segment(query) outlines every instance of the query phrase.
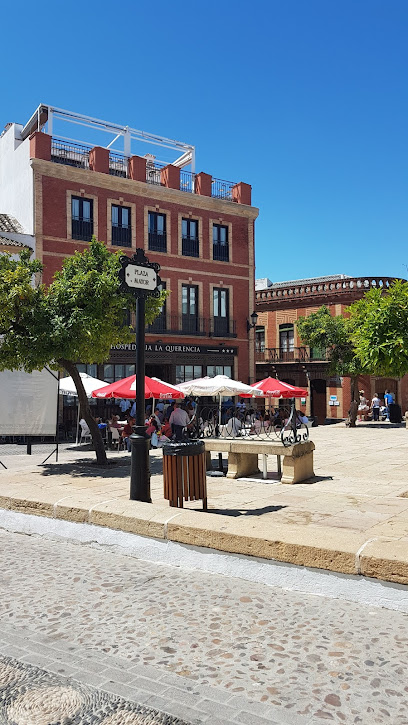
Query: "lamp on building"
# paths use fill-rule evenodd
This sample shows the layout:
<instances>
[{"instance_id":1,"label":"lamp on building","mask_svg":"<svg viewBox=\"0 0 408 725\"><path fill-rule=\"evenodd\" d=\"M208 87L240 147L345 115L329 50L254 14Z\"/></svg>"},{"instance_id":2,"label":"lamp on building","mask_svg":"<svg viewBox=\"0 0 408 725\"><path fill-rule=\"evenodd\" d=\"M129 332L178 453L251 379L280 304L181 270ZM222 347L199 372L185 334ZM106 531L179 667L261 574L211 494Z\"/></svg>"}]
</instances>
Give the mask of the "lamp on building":
<instances>
[{"instance_id":1,"label":"lamp on building","mask_svg":"<svg viewBox=\"0 0 408 725\"><path fill-rule=\"evenodd\" d=\"M249 333L250 330L255 327L258 319L258 315L255 311L250 315L251 323L248 319L247 322L247 332Z\"/></svg>"}]
</instances>

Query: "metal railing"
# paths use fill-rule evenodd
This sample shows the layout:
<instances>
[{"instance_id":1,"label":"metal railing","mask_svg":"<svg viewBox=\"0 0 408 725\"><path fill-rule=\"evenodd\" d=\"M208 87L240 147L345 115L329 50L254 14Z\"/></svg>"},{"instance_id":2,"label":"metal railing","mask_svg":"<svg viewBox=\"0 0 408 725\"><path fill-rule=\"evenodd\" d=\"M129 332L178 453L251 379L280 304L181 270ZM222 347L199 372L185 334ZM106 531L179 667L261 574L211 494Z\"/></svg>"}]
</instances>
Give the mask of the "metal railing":
<instances>
[{"instance_id":1,"label":"metal railing","mask_svg":"<svg viewBox=\"0 0 408 725\"><path fill-rule=\"evenodd\" d=\"M322 361L326 361L328 358L326 351L316 349L310 349L307 347L297 347L292 350L284 350L280 348L266 348L263 350L256 350L256 362L299 362Z\"/></svg>"},{"instance_id":2,"label":"metal railing","mask_svg":"<svg viewBox=\"0 0 408 725\"><path fill-rule=\"evenodd\" d=\"M149 230L148 237L148 246L149 250L153 251L166 252L167 250L167 235L165 231L161 232L150 232Z\"/></svg>"},{"instance_id":3,"label":"metal railing","mask_svg":"<svg viewBox=\"0 0 408 725\"><path fill-rule=\"evenodd\" d=\"M71 142L67 142L52 137L51 148L51 161L57 163L71 166L79 168L89 169L89 156L90 148L84 145Z\"/></svg>"},{"instance_id":4,"label":"metal railing","mask_svg":"<svg viewBox=\"0 0 408 725\"><path fill-rule=\"evenodd\" d=\"M203 404L199 398L196 403L196 409L190 423L185 432L188 438L264 440L280 441L286 446L306 442L309 438L309 429L313 423L289 401L284 404L275 407L269 406L265 399L255 401L251 400L237 404L223 402L220 406L215 403L211 404Z\"/></svg>"},{"instance_id":5,"label":"metal railing","mask_svg":"<svg viewBox=\"0 0 408 725\"><path fill-rule=\"evenodd\" d=\"M236 321L228 318L229 317L215 317L210 320L210 332L211 336L218 337L236 337Z\"/></svg>"},{"instance_id":6,"label":"metal railing","mask_svg":"<svg viewBox=\"0 0 408 725\"><path fill-rule=\"evenodd\" d=\"M165 166L165 164L161 164L158 162L154 162L148 161L146 165L146 182L151 184L156 185L162 186L161 177L161 171Z\"/></svg>"},{"instance_id":7,"label":"metal railing","mask_svg":"<svg viewBox=\"0 0 408 725\"><path fill-rule=\"evenodd\" d=\"M233 199L232 190L235 185L234 182L231 182L218 179L212 179L212 197L220 199L228 200L232 201Z\"/></svg>"},{"instance_id":8,"label":"metal railing","mask_svg":"<svg viewBox=\"0 0 408 725\"><path fill-rule=\"evenodd\" d=\"M182 255L185 256L195 257L199 258L199 239L195 237L182 237Z\"/></svg>"},{"instance_id":9,"label":"metal railing","mask_svg":"<svg viewBox=\"0 0 408 725\"><path fill-rule=\"evenodd\" d=\"M115 245L125 247L131 247L131 227L123 227L112 225L112 244Z\"/></svg>"},{"instance_id":10,"label":"metal railing","mask_svg":"<svg viewBox=\"0 0 408 725\"><path fill-rule=\"evenodd\" d=\"M86 241L91 241L93 233L93 221L80 219L72 219L72 239Z\"/></svg>"},{"instance_id":11,"label":"metal railing","mask_svg":"<svg viewBox=\"0 0 408 725\"><path fill-rule=\"evenodd\" d=\"M109 156L109 174L115 176L126 178L127 176L127 160L125 156L121 154L111 152Z\"/></svg>"},{"instance_id":12,"label":"metal railing","mask_svg":"<svg viewBox=\"0 0 408 725\"><path fill-rule=\"evenodd\" d=\"M181 169L180 174L180 190L190 193L194 193L195 174Z\"/></svg>"},{"instance_id":13,"label":"metal railing","mask_svg":"<svg viewBox=\"0 0 408 725\"><path fill-rule=\"evenodd\" d=\"M229 262L229 246L226 244L213 243L213 260L218 261L222 261Z\"/></svg>"},{"instance_id":14,"label":"metal railing","mask_svg":"<svg viewBox=\"0 0 408 725\"><path fill-rule=\"evenodd\" d=\"M164 315L164 314L157 317L152 324L146 328L146 333L155 334L197 335L209 337L225 337L227 338L236 337L236 320L226 319L227 326L222 329L214 323L217 318L209 319L211 318L195 317L187 315L172 314Z\"/></svg>"}]
</instances>

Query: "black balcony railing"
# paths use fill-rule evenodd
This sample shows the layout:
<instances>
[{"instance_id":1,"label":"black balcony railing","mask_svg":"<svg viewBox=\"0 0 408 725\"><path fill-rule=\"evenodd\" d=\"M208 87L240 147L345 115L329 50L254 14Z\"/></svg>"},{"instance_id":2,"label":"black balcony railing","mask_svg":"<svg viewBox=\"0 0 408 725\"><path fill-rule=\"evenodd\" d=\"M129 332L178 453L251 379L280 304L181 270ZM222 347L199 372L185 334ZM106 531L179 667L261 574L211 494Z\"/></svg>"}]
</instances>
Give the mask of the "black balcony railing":
<instances>
[{"instance_id":1,"label":"black balcony railing","mask_svg":"<svg viewBox=\"0 0 408 725\"><path fill-rule=\"evenodd\" d=\"M217 179L212 179L212 197L222 199L233 201L232 192L232 188L236 185L232 182Z\"/></svg>"},{"instance_id":2,"label":"black balcony railing","mask_svg":"<svg viewBox=\"0 0 408 725\"><path fill-rule=\"evenodd\" d=\"M216 243L213 246L213 259L217 261L222 261L229 262L229 249L228 245Z\"/></svg>"},{"instance_id":3,"label":"black balcony railing","mask_svg":"<svg viewBox=\"0 0 408 725\"><path fill-rule=\"evenodd\" d=\"M164 168L165 164L161 164L158 162L154 162L148 161L146 165L146 182L155 185L162 185L161 178L161 169Z\"/></svg>"},{"instance_id":4,"label":"black balcony railing","mask_svg":"<svg viewBox=\"0 0 408 725\"><path fill-rule=\"evenodd\" d=\"M194 192L194 186L195 174L187 171L181 170L180 173L180 190L185 191L190 193Z\"/></svg>"},{"instance_id":5,"label":"black balcony railing","mask_svg":"<svg viewBox=\"0 0 408 725\"><path fill-rule=\"evenodd\" d=\"M166 252L167 250L167 239L166 232L149 232L148 239L148 244L149 250L153 251Z\"/></svg>"},{"instance_id":6,"label":"black balcony railing","mask_svg":"<svg viewBox=\"0 0 408 725\"><path fill-rule=\"evenodd\" d=\"M236 321L230 319L226 317L214 317L211 321L211 335L215 337L236 337Z\"/></svg>"},{"instance_id":7,"label":"black balcony railing","mask_svg":"<svg viewBox=\"0 0 408 725\"><path fill-rule=\"evenodd\" d=\"M327 354L325 350L311 349L307 347L297 347L290 350L286 350L279 348L274 348L256 349L256 362L271 362L275 363L296 362L325 361L327 360Z\"/></svg>"},{"instance_id":8,"label":"black balcony railing","mask_svg":"<svg viewBox=\"0 0 408 725\"><path fill-rule=\"evenodd\" d=\"M89 169L89 156L90 148L86 146L72 142L65 142L61 140L53 138L51 146L51 159L53 162L80 168Z\"/></svg>"},{"instance_id":9,"label":"black balcony railing","mask_svg":"<svg viewBox=\"0 0 408 725\"><path fill-rule=\"evenodd\" d=\"M125 178L127 177L127 161L125 156L121 154L110 153L109 158L109 174Z\"/></svg>"},{"instance_id":10,"label":"black balcony railing","mask_svg":"<svg viewBox=\"0 0 408 725\"><path fill-rule=\"evenodd\" d=\"M152 334L185 335L196 335L210 337L225 337L227 338L236 337L236 320L225 320L226 324L218 326L215 321L217 318L211 319L186 315L180 315L174 314L166 315L162 314L156 318L152 324L148 326L146 332Z\"/></svg>"},{"instance_id":11,"label":"black balcony railing","mask_svg":"<svg viewBox=\"0 0 408 725\"><path fill-rule=\"evenodd\" d=\"M194 237L182 237L182 255L185 256L195 257L199 257L199 242L198 238Z\"/></svg>"},{"instance_id":12,"label":"black balcony railing","mask_svg":"<svg viewBox=\"0 0 408 725\"><path fill-rule=\"evenodd\" d=\"M131 247L131 227L123 227L112 225L112 244L115 245L125 247Z\"/></svg>"},{"instance_id":13,"label":"black balcony railing","mask_svg":"<svg viewBox=\"0 0 408 725\"><path fill-rule=\"evenodd\" d=\"M72 239L79 240L87 241L91 241L93 233L93 221L89 220L77 219L72 219Z\"/></svg>"}]
</instances>

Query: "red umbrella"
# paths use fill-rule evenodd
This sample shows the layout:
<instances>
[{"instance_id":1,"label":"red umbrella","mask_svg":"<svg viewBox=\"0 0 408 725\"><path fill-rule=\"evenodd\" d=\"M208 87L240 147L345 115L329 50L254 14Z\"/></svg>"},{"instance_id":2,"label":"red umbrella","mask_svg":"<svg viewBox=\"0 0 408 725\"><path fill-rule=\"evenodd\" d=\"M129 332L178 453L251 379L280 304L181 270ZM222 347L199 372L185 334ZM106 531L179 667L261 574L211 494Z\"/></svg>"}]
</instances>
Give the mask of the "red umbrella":
<instances>
[{"instance_id":1,"label":"red umbrella","mask_svg":"<svg viewBox=\"0 0 408 725\"><path fill-rule=\"evenodd\" d=\"M261 381L253 384L250 386L262 392L262 397L273 398L302 398L308 396L308 391L281 381L275 378L269 377ZM248 394L244 394L240 397L252 397ZM104 388L99 392L103 393Z\"/></svg>"},{"instance_id":2,"label":"red umbrella","mask_svg":"<svg viewBox=\"0 0 408 725\"><path fill-rule=\"evenodd\" d=\"M129 377L115 382L92 393L92 397L101 399L114 398L130 399L135 400L136 396L136 376L134 375ZM168 399L184 398L185 394L173 386L158 379L145 376L145 398Z\"/></svg>"}]
</instances>

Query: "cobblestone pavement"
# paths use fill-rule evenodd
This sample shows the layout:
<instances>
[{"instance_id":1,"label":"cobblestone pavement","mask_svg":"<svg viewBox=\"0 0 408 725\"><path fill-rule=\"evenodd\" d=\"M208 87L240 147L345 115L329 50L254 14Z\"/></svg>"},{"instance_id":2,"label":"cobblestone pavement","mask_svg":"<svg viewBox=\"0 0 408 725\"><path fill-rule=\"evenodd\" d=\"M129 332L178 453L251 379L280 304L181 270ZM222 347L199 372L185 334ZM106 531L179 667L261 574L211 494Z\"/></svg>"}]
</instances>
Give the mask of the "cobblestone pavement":
<instances>
[{"instance_id":1,"label":"cobblestone pavement","mask_svg":"<svg viewBox=\"0 0 408 725\"><path fill-rule=\"evenodd\" d=\"M228 723L307 725L321 722L408 725L408 616L401 613L281 590L236 579L149 563L102 548L0 531L1 598L0 603L0 654L98 689L171 714L192 723Z\"/></svg>"}]
</instances>

